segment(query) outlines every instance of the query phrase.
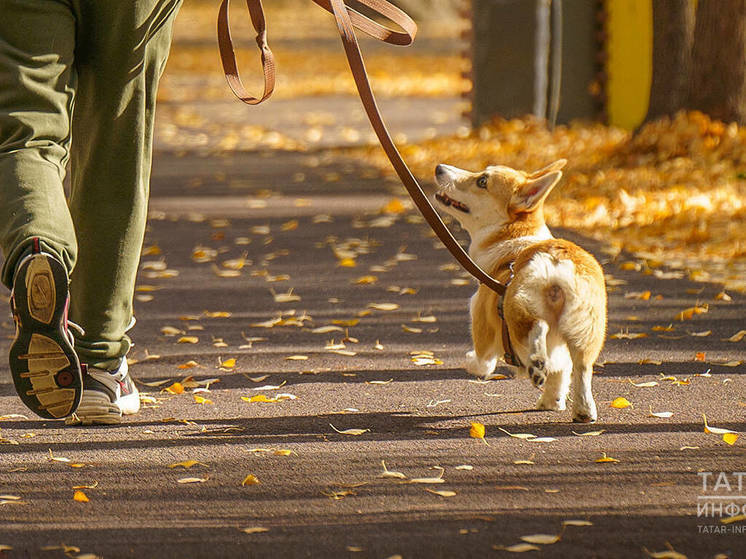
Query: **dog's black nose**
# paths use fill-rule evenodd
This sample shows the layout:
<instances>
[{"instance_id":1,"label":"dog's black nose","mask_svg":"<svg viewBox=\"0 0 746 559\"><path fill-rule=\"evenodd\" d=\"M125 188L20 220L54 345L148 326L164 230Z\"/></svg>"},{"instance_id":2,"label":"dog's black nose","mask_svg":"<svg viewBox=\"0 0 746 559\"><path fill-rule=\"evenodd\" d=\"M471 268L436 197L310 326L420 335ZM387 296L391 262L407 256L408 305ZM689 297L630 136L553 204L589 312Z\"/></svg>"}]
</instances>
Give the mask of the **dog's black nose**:
<instances>
[{"instance_id":1,"label":"dog's black nose","mask_svg":"<svg viewBox=\"0 0 746 559\"><path fill-rule=\"evenodd\" d=\"M436 166L435 173L436 176L441 176L445 174L447 172L446 171L443 165L440 164Z\"/></svg>"}]
</instances>

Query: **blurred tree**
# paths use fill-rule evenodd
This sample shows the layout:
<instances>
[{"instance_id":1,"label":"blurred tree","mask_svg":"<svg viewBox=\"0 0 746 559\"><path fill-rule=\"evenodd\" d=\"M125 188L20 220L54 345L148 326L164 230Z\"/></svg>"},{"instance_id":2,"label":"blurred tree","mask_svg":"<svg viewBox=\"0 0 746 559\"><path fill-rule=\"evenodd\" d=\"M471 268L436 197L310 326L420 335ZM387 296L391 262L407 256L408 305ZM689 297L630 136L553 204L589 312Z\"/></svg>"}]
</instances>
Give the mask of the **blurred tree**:
<instances>
[{"instance_id":1,"label":"blurred tree","mask_svg":"<svg viewBox=\"0 0 746 559\"><path fill-rule=\"evenodd\" d=\"M686 106L689 86L692 46L695 18L694 2L690 0L654 0L652 4L653 8L653 52L652 79L648 111L645 120L649 121L667 115L672 115Z\"/></svg>"},{"instance_id":2,"label":"blurred tree","mask_svg":"<svg viewBox=\"0 0 746 559\"><path fill-rule=\"evenodd\" d=\"M691 75L687 108L699 110L717 119L746 123L746 62L743 58L746 54L746 0L699 0L697 8L692 55Z\"/></svg>"}]
</instances>

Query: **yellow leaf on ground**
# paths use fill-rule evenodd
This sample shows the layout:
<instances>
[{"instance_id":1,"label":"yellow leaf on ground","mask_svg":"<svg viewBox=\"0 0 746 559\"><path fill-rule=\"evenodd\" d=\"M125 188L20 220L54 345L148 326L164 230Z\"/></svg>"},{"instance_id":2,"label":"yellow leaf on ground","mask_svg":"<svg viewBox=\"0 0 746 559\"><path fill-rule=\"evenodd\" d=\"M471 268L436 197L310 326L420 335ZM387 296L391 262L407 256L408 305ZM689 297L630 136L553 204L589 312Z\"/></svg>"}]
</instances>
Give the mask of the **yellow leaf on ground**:
<instances>
[{"instance_id":1,"label":"yellow leaf on ground","mask_svg":"<svg viewBox=\"0 0 746 559\"><path fill-rule=\"evenodd\" d=\"M720 522L723 524L729 524L737 522L741 522L746 520L746 514L740 514L738 515L733 516L726 518L721 518Z\"/></svg>"},{"instance_id":2,"label":"yellow leaf on ground","mask_svg":"<svg viewBox=\"0 0 746 559\"><path fill-rule=\"evenodd\" d=\"M739 436L738 434L732 433L724 433L722 437L724 442L725 442L730 445L734 445L737 440L738 440Z\"/></svg>"},{"instance_id":3,"label":"yellow leaf on ground","mask_svg":"<svg viewBox=\"0 0 746 559\"><path fill-rule=\"evenodd\" d=\"M572 519L568 520L565 520L562 522L563 526L574 526L578 527L585 526L592 526L593 524L592 522L585 520L581 520Z\"/></svg>"},{"instance_id":4,"label":"yellow leaf on ground","mask_svg":"<svg viewBox=\"0 0 746 559\"><path fill-rule=\"evenodd\" d=\"M187 460L181 462L169 464L168 467L172 469L182 467L180 468L188 469L196 465L201 465L207 467L207 465L198 461L194 460Z\"/></svg>"},{"instance_id":5,"label":"yellow leaf on ground","mask_svg":"<svg viewBox=\"0 0 746 559\"><path fill-rule=\"evenodd\" d=\"M365 275L367 276L362 276L353 281L354 284L361 285L373 284L378 281L378 277L377 276L369 275Z\"/></svg>"},{"instance_id":6,"label":"yellow leaf on ground","mask_svg":"<svg viewBox=\"0 0 746 559\"><path fill-rule=\"evenodd\" d=\"M255 485L260 484L259 480L256 476L252 474L248 474L243 480L241 484L242 486Z\"/></svg>"},{"instance_id":7,"label":"yellow leaf on ground","mask_svg":"<svg viewBox=\"0 0 746 559\"><path fill-rule=\"evenodd\" d=\"M236 358L230 358L221 362L220 365L221 367L230 369L235 367L237 362Z\"/></svg>"},{"instance_id":8,"label":"yellow leaf on ground","mask_svg":"<svg viewBox=\"0 0 746 559\"><path fill-rule=\"evenodd\" d=\"M610 404L612 408L621 409L623 409L632 406L631 402L629 402L626 398L622 397L619 397L615 399Z\"/></svg>"},{"instance_id":9,"label":"yellow leaf on ground","mask_svg":"<svg viewBox=\"0 0 746 559\"><path fill-rule=\"evenodd\" d=\"M675 319L681 321L688 320L692 319L695 315L707 313L709 309L708 305L704 303L704 305L688 308L684 310L677 314Z\"/></svg>"},{"instance_id":10,"label":"yellow leaf on ground","mask_svg":"<svg viewBox=\"0 0 746 559\"><path fill-rule=\"evenodd\" d=\"M178 480L177 479L177 483L182 484L203 483L205 482L210 478L185 477L187 478L182 478Z\"/></svg>"},{"instance_id":11,"label":"yellow leaf on ground","mask_svg":"<svg viewBox=\"0 0 746 559\"><path fill-rule=\"evenodd\" d=\"M76 490L73 495L73 499L78 502L89 502L89 499L83 491L77 490Z\"/></svg>"},{"instance_id":12,"label":"yellow leaf on ground","mask_svg":"<svg viewBox=\"0 0 746 559\"><path fill-rule=\"evenodd\" d=\"M595 460L595 462L600 463L604 463L619 462L619 460L608 456L605 452L602 452L602 457Z\"/></svg>"},{"instance_id":13,"label":"yellow leaf on ground","mask_svg":"<svg viewBox=\"0 0 746 559\"><path fill-rule=\"evenodd\" d=\"M213 401L202 396L198 394L193 394L193 398L196 404L209 405L213 404Z\"/></svg>"},{"instance_id":14,"label":"yellow leaf on ground","mask_svg":"<svg viewBox=\"0 0 746 559\"><path fill-rule=\"evenodd\" d=\"M174 382L173 384L163 389L163 391L167 392L171 394L180 394L184 393L184 389L183 385L179 382Z\"/></svg>"},{"instance_id":15,"label":"yellow leaf on ground","mask_svg":"<svg viewBox=\"0 0 746 559\"><path fill-rule=\"evenodd\" d=\"M199 338L195 336L181 336L177 341L177 343L181 343L196 344L199 342Z\"/></svg>"},{"instance_id":16,"label":"yellow leaf on ground","mask_svg":"<svg viewBox=\"0 0 746 559\"><path fill-rule=\"evenodd\" d=\"M258 527L250 527L241 529L241 531L247 534L264 533L269 531L269 528L261 527L256 526Z\"/></svg>"},{"instance_id":17,"label":"yellow leaf on ground","mask_svg":"<svg viewBox=\"0 0 746 559\"><path fill-rule=\"evenodd\" d=\"M486 429L485 425L477 422L470 422L470 429L469 433L470 437L484 440L484 438L486 433Z\"/></svg>"},{"instance_id":18,"label":"yellow leaf on ground","mask_svg":"<svg viewBox=\"0 0 746 559\"><path fill-rule=\"evenodd\" d=\"M392 214L398 214L402 213L406 211L406 207L402 201L398 198L393 198L380 209L381 213Z\"/></svg>"}]
</instances>

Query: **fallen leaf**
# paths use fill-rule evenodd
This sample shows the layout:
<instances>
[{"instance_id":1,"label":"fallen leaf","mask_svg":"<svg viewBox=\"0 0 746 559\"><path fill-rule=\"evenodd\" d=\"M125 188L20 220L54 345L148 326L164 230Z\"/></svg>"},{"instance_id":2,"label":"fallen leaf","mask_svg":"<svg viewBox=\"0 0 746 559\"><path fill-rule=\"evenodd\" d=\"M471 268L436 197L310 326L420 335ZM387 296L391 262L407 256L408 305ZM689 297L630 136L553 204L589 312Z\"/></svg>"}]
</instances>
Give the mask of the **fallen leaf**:
<instances>
[{"instance_id":1,"label":"fallen leaf","mask_svg":"<svg viewBox=\"0 0 746 559\"><path fill-rule=\"evenodd\" d=\"M619 409L623 409L632 406L631 402L629 402L626 398L622 397L618 397L611 402L610 406L613 408Z\"/></svg>"},{"instance_id":2,"label":"fallen leaf","mask_svg":"<svg viewBox=\"0 0 746 559\"><path fill-rule=\"evenodd\" d=\"M631 380L629 380L630 384L631 384L636 387L653 387L658 385L658 382L653 381L638 383L636 383Z\"/></svg>"},{"instance_id":3,"label":"fallen leaf","mask_svg":"<svg viewBox=\"0 0 746 559\"><path fill-rule=\"evenodd\" d=\"M259 480L256 476L252 474L248 474L243 480L241 484L242 486L255 485L260 484Z\"/></svg>"},{"instance_id":4,"label":"fallen leaf","mask_svg":"<svg viewBox=\"0 0 746 559\"><path fill-rule=\"evenodd\" d=\"M269 528L262 527L256 526L258 527L250 527L241 529L241 531L247 534L264 533L269 531Z\"/></svg>"},{"instance_id":5,"label":"fallen leaf","mask_svg":"<svg viewBox=\"0 0 746 559\"><path fill-rule=\"evenodd\" d=\"M673 413L674 412L652 412L652 407L650 407L649 410L649 415L653 417L662 418L668 418L672 417Z\"/></svg>"},{"instance_id":6,"label":"fallen leaf","mask_svg":"<svg viewBox=\"0 0 746 559\"><path fill-rule=\"evenodd\" d=\"M746 330L741 330L737 332L737 333L730 337L725 340L727 341L736 343L742 341L746 335Z\"/></svg>"},{"instance_id":7,"label":"fallen leaf","mask_svg":"<svg viewBox=\"0 0 746 559\"><path fill-rule=\"evenodd\" d=\"M438 484L446 482L442 477L444 473L444 468L440 467L435 468L440 470L440 475L437 477L433 477L413 478L407 481L409 483L422 484Z\"/></svg>"},{"instance_id":8,"label":"fallen leaf","mask_svg":"<svg viewBox=\"0 0 746 559\"><path fill-rule=\"evenodd\" d=\"M401 472L388 470L385 464L385 461L381 461L384 471L378 476L384 478L406 479L406 475Z\"/></svg>"},{"instance_id":9,"label":"fallen leaf","mask_svg":"<svg viewBox=\"0 0 746 559\"><path fill-rule=\"evenodd\" d=\"M182 478L178 480L177 479L177 483L182 484L203 483L205 482L210 478L185 477L187 478Z\"/></svg>"},{"instance_id":10,"label":"fallen leaf","mask_svg":"<svg viewBox=\"0 0 746 559\"><path fill-rule=\"evenodd\" d=\"M393 303L369 303L367 307L374 310L387 311L391 311L399 309L400 305Z\"/></svg>"},{"instance_id":11,"label":"fallen leaf","mask_svg":"<svg viewBox=\"0 0 746 559\"><path fill-rule=\"evenodd\" d=\"M537 544L548 545L556 543L561 540L561 535L537 534L533 534L526 536L521 536L521 540L528 543L533 544Z\"/></svg>"},{"instance_id":12,"label":"fallen leaf","mask_svg":"<svg viewBox=\"0 0 746 559\"><path fill-rule=\"evenodd\" d=\"M471 422L470 427L469 436L473 438L481 439L486 443L485 437L486 429L485 425L477 422Z\"/></svg>"},{"instance_id":13,"label":"fallen leaf","mask_svg":"<svg viewBox=\"0 0 746 559\"><path fill-rule=\"evenodd\" d=\"M602 457L595 460L595 462L600 463L619 462L619 460L608 456L605 452L602 452Z\"/></svg>"},{"instance_id":14,"label":"fallen leaf","mask_svg":"<svg viewBox=\"0 0 746 559\"><path fill-rule=\"evenodd\" d=\"M726 433L722 435L722 437L723 441L730 445L734 445L737 440L738 440L739 436L738 434L734 433Z\"/></svg>"},{"instance_id":15,"label":"fallen leaf","mask_svg":"<svg viewBox=\"0 0 746 559\"><path fill-rule=\"evenodd\" d=\"M593 524L592 522L585 520L580 520L573 519L569 520L565 520L562 522L563 526L574 526L578 527L585 526L592 526Z\"/></svg>"},{"instance_id":16,"label":"fallen leaf","mask_svg":"<svg viewBox=\"0 0 746 559\"><path fill-rule=\"evenodd\" d=\"M331 424L330 425L333 430L341 434L358 436L370 431L370 429L352 429L340 430L335 427Z\"/></svg>"},{"instance_id":17,"label":"fallen leaf","mask_svg":"<svg viewBox=\"0 0 746 559\"><path fill-rule=\"evenodd\" d=\"M513 438L515 438L525 440L536 438L536 435L535 435L528 433L511 433L504 429L500 427L498 427L498 429Z\"/></svg>"},{"instance_id":18,"label":"fallen leaf","mask_svg":"<svg viewBox=\"0 0 746 559\"><path fill-rule=\"evenodd\" d=\"M703 412L704 428L705 433L725 435L723 434L737 434L737 432L728 429L712 427L708 425L706 417Z\"/></svg>"},{"instance_id":19,"label":"fallen leaf","mask_svg":"<svg viewBox=\"0 0 746 559\"><path fill-rule=\"evenodd\" d=\"M199 342L199 338L195 336L181 336L177 341L177 343L181 343L196 344Z\"/></svg>"},{"instance_id":20,"label":"fallen leaf","mask_svg":"<svg viewBox=\"0 0 746 559\"><path fill-rule=\"evenodd\" d=\"M534 464L536 463L531 460L523 459L519 459L521 460L515 460L512 462L516 465L536 465Z\"/></svg>"},{"instance_id":21,"label":"fallen leaf","mask_svg":"<svg viewBox=\"0 0 746 559\"><path fill-rule=\"evenodd\" d=\"M313 333L320 334L324 334L337 331L344 332L344 329L340 326L332 325L328 325L330 326L325 326L316 328L310 331Z\"/></svg>"},{"instance_id":22,"label":"fallen leaf","mask_svg":"<svg viewBox=\"0 0 746 559\"><path fill-rule=\"evenodd\" d=\"M469 471L473 470L473 466L464 464L465 465L459 465L454 468L457 470L462 470Z\"/></svg>"},{"instance_id":23,"label":"fallen leaf","mask_svg":"<svg viewBox=\"0 0 746 559\"><path fill-rule=\"evenodd\" d=\"M188 460L184 461L170 464L166 467L173 469L174 468L181 468L188 469L196 465L199 465L207 467L207 465L198 461L194 460Z\"/></svg>"},{"instance_id":24,"label":"fallen leaf","mask_svg":"<svg viewBox=\"0 0 746 559\"><path fill-rule=\"evenodd\" d=\"M577 436L596 436L600 435L606 431L602 429L603 430L592 431L581 433L577 433L579 432L572 431L573 434Z\"/></svg>"},{"instance_id":25,"label":"fallen leaf","mask_svg":"<svg viewBox=\"0 0 746 559\"><path fill-rule=\"evenodd\" d=\"M621 331L617 333L610 336L611 339L636 339L648 337L646 333L631 333L628 331Z\"/></svg>"},{"instance_id":26,"label":"fallen leaf","mask_svg":"<svg viewBox=\"0 0 746 559\"><path fill-rule=\"evenodd\" d=\"M458 494L454 491L448 490L434 490L426 488L425 490L430 493L443 497L452 497Z\"/></svg>"},{"instance_id":27,"label":"fallen leaf","mask_svg":"<svg viewBox=\"0 0 746 559\"><path fill-rule=\"evenodd\" d=\"M720 521L723 524L729 524L746 520L746 514L740 514L738 515L733 516L726 518L721 518Z\"/></svg>"},{"instance_id":28,"label":"fallen leaf","mask_svg":"<svg viewBox=\"0 0 746 559\"><path fill-rule=\"evenodd\" d=\"M193 398L195 403L197 404L204 405L212 405L213 401L198 394L193 394Z\"/></svg>"},{"instance_id":29,"label":"fallen leaf","mask_svg":"<svg viewBox=\"0 0 746 559\"><path fill-rule=\"evenodd\" d=\"M78 502L89 502L89 499L83 491L77 490L76 490L73 495L73 499Z\"/></svg>"},{"instance_id":30,"label":"fallen leaf","mask_svg":"<svg viewBox=\"0 0 746 559\"><path fill-rule=\"evenodd\" d=\"M49 455L48 460L51 461L67 463L72 461L68 458L64 457L54 456L51 449L49 449Z\"/></svg>"},{"instance_id":31,"label":"fallen leaf","mask_svg":"<svg viewBox=\"0 0 746 559\"><path fill-rule=\"evenodd\" d=\"M276 303L281 303L296 302L301 300L301 297L297 295L292 293L292 288L286 293L277 293L273 290L270 290Z\"/></svg>"},{"instance_id":32,"label":"fallen leaf","mask_svg":"<svg viewBox=\"0 0 746 559\"><path fill-rule=\"evenodd\" d=\"M162 390L171 394L180 394L184 393L185 390L183 385L179 382L174 382L173 384L167 387Z\"/></svg>"},{"instance_id":33,"label":"fallen leaf","mask_svg":"<svg viewBox=\"0 0 746 559\"><path fill-rule=\"evenodd\" d=\"M644 548L642 549L653 559L687 559L686 556L673 550L673 549L665 551L659 552L651 552Z\"/></svg>"},{"instance_id":34,"label":"fallen leaf","mask_svg":"<svg viewBox=\"0 0 746 559\"><path fill-rule=\"evenodd\" d=\"M505 547L496 546L495 549L502 550L515 553L519 553L531 551L538 551L541 549L535 545L526 543L520 543Z\"/></svg>"},{"instance_id":35,"label":"fallen leaf","mask_svg":"<svg viewBox=\"0 0 746 559\"><path fill-rule=\"evenodd\" d=\"M693 318L693 316L706 313L708 312L709 308L707 304L702 305L698 305L694 307L688 308L682 311L676 315L675 319L680 321L689 320Z\"/></svg>"},{"instance_id":36,"label":"fallen leaf","mask_svg":"<svg viewBox=\"0 0 746 559\"><path fill-rule=\"evenodd\" d=\"M309 358L308 356L304 355L293 355L285 357L285 360L295 361L308 360Z\"/></svg>"}]
</instances>

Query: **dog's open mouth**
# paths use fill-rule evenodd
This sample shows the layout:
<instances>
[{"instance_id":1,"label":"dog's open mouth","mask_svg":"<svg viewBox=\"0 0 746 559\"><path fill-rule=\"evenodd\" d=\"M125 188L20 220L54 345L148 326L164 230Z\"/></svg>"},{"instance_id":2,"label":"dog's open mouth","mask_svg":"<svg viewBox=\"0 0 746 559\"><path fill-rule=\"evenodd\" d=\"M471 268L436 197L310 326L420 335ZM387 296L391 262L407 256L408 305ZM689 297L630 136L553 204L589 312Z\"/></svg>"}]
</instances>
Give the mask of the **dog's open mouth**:
<instances>
[{"instance_id":1,"label":"dog's open mouth","mask_svg":"<svg viewBox=\"0 0 746 559\"><path fill-rule=\"evenodd\" d=\"M465 213L470 213L469 207L465 204L456 200L441 192L436 194L436 199L444 205L458 210Z\"/></svg>"}]
</instances>

